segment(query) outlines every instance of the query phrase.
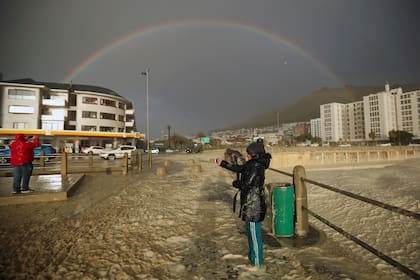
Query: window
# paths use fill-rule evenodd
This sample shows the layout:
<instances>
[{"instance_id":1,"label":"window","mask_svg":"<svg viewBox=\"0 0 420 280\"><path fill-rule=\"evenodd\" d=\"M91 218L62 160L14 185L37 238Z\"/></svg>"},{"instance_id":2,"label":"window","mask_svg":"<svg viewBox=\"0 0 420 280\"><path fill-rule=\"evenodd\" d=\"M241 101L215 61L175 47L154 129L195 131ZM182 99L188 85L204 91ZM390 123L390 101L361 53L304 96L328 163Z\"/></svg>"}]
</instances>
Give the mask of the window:
<instances>
[{"instance_id":1,"label":"window","mask_svg":"<svg viewBox=\"0 0 420 280\"><path fill-rule=\"evenodd\" d=\"M115 114L105 113L100 113L100 118L102 119L115 120Z\"/></svg>"},{"instance_id":2,"label":"window","mask_svg":"<svg viewBox=\"0 0 420 280\"><path fill-rule=\"evenodd\" d=\"M27 114L33 114L34 112L34 108L31 106L24 106L12 105L10 106L9 107L9 113Z\"/></svg>"},{"instance_id":3,"label":"window","mask_svg":"<svg viewBox=\"0 0 420 280\"><path fill-rule=\"evenodd\" d=\"M68 111L68 121L76 121L76 111Z\"/></svg>"},{"instance_id":4,"label":"window","mask_svg":"<svg viewBox=\"0 0 420 280\"><path fill-rule=\"evenodd\" d=\"M125 109L125 104L120 102L118 104L119 109Z\"/></svg>"},{"instance_id":5,"label":"window","mask_svg":"<svg viewBox=\"0 0 420 280\"><path fill-rule=\"evenodd\" d=\"M101 126L100 129L101 132L114 132L114 127L109 127Z\"/></svg>"},{"instance_id":6,"label":"window","mask_svg":"<svg viewBox=\"0 0 420 280\"><path fill-rule=\"evenodd\" d=\"M35 100L35 97L36 93L34 90L22 89L9 89L8 92L8 97L9 99L20 100Z\"/></svg>"},{"instance_id":7,"label":"window","mask_svg":"<svg viewBox=\"0 0 420 280\"><path fill-rule=\"evenodd\" d=\"M97 112L91 111L82 111L82 118L95 118L96 120L97 116Z\"/></svg>"},{"instance_id":8,"label":"window","mask_svg":"<svg viewBox=\"0 0 420 280\"><path fill-rule=\"evenodd\" d=\"M107 99L101 99L101 100L100 104L105 106L116 107L116 101L111 100Z\"/></svg>"},{"instance_id":9,"label":"window","mask_svg":"<svg viewBox=\"0 0 420 280\"><path fill-rule=\"evenodd\" d=\"M26 123L22 122L13 122L13 129L26 129Z\"/></svg>"},{"instance_id":10,"label":"window","mask_svg":"<svg viewBox=\"0 0 420 280\"><path fill-rule=\"evenodd\" d=\"M98 104L98 98L94 97L83 97L82 102L82 103L87 104Z\"/></svg>"},{"instance_id":11,"label":"window","mask_svg":"<svg viewBox=\"0 0 420 280\"><path fill-rule=\"evenodd\" d=\"M81 127L82 131L96 131L97 129L97 127L96 126L82 125Z\"/></svg>"}]
</instances>

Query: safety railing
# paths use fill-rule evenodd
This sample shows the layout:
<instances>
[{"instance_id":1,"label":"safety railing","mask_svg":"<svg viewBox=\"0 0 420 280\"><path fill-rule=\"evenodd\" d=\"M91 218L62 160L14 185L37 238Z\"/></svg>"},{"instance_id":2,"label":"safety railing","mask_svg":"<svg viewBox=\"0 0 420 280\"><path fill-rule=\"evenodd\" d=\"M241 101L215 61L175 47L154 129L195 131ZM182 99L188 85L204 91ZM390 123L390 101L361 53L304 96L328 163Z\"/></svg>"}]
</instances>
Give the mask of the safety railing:
<instances>
[{"instance_id":1,"label":"safety railing","mask_svg":"<svg viewBox=\"0 0 420 280\"><path fill-rule=\"evenodd\" d=\"M106 160L97 161L98 156L93 155L92 153L84 154L59 153L52 155L42 155L34 160L34 166L33 175L42 175L57 174L66 175L72 173L118 173L127 174L129 170L136 170L142 172L146 163L151 169L152 165L152 156L144 157L141 152L135 152L133 150L129 156L128 153L124 153L122 160L114 161L104 161ZM10 158L4 158L5 163L0 164L0 176L3 177L13 176L13 169L10 165Z\"/></svg>"},{"instance_id":2,"label":"safety railing","mask_svg":"<svg viewBox=\"0 0 420 280\"><path fill-rule=\"evenodd\" d=\"M420 220L420 214L395 206L356 194L322 183L306 178L306 173L303 166L295 166L292 173L287 172L271 168L268 170L293 178L293 184L295 188L295 203L296 211L295 234L300 237L306 237L309 231L309 227L308 214L312 216L349 239L396 268L400 271L414 279L420 279L420 275L416 272L363 241L336 225L326 219L312 210L308 208L307 201L307 196L306 183L308 183L361 201L414 219Z\"/></svg>"}]
</instances>

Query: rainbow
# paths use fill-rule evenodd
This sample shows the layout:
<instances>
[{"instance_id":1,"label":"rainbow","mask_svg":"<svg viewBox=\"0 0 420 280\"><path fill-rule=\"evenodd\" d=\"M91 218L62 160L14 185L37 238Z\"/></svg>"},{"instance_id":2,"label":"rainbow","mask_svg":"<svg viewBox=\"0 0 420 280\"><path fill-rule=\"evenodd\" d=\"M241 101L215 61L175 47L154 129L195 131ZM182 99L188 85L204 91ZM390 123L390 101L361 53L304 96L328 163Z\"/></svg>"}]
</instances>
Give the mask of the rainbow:
<instances>
[{"instance_id":1,"label":"rainbow","mask_svg":"<svg viewBox=\"0 0 420 280\"><path fill-rule=\"evenodd\" d=\"M88 56L75 67L63 78L62 82L67 83L76 79L79 74L90 65L116 48L129 43L133 40L143 36L149 35L156 32L168 30L176 28L203 24L208 25L218 25L224 27L237 28L260 35L290 48L296 51L304 57L309 59L325 72L336 82L340 85L344 84L336 74L318 59L303 48L297 44L275 33L258 27L238 22L231 21L211 20L196 19L194 20L187 20L163 23L138 29L133 32L128 33L120 37L97 50Z\"/></svg>"}]
</instances>

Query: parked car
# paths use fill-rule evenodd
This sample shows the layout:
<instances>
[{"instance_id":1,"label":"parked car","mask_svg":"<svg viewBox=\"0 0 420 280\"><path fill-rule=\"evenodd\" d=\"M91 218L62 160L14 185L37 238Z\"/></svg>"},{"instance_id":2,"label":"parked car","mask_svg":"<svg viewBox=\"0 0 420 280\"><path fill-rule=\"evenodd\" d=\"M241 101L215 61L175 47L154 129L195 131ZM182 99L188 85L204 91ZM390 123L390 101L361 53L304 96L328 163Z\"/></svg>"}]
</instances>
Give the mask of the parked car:
<instances>
[{"instance_id":1,"label":"parked car","mask_svg":"<svg viewBox=\"0 0 420 280\"><path fill-rule=\"evenodd\" d=\"M89 146L91 147L86 147L83 149L82 150L83 153L88 154L90 152L91 152L95 155L97 155L101 153L105 148L101 146Z\"/></svg>"},{"instance_id":2,"label":"parked car","mask_svg":"<svg viewBox=\"0 0 420 280\"><path fill-rule=\"evenodd\" d=\"M159 151L161 151L157 148L153 148L150 150L152 154L159 154ZM148 153L148 150L144 150L145 153Z\"/></svg>"},{"instance_id":3,"label":"parked car","mask_svg":"<svg viewBox=\"0 0 420 280\"><path fill-rule=\"evenodd\" d=\"M35 159L39 159L41 155L41 151L45 152L44 153L45 158L47 161L53 158L57 152L57 150L50 144L41 144L40 146L34 149L34 155Z\"/></svg>"},{"instance_id":4,"label":"parked car","mask_svg":"<svg viewBox=\"0 0 420 280\"><path fill-rule=\"evenodd\" d=\"M194 146L186 148L185 152L188 153L199 153L203 151L203 146L200 144L194 144Z\"/></svg>"},{"instance_id":5,"label":"parked car","mask_svg":"<svg viewBox=\"0 0 420 280\"><path fill-rule=\"evenodd\" d=\"M10 162L10 149L8 145L4 144L0 144L0 164L4 164Z\"/></svg>"},{"instance_id":6,"label":"parked car","mask_svg":"<svg viewBox=\"0 0 420 280\"><path fill-rule=\"evenodd\" d=\"M56 154L56 149L50 144L41 144L40 146L34 149L34 157L35 159L39 159L41 155L41 151L43 151L44 152L45 160L49 160L54 157L54 154ZM10 149L6 144L7 148L5 149L0 149L0 164L2 164L10 162L10 158L11 154ZM4 147L3 143L0 147Z\"/></svg>"},{"instance_id":7,"label":"parked car","mask_svg":"<svg viewBox=\"0 0 420 280\"><path fill-rule=\"evenodd\" d=\"M132 151L136 151L136 147L135 146L127 145L122 145L116 149L109 150L105 149L99 154L100 157L106 160L110 159L113 160L119 158L123 158L124 156L124 154L128 154L128 158L131 158L131 153Z\"/></svg>"},{"instance_id":8,"label":"parked car","mask_svg":"<svg viewBox=\"0 0 420 280\"><path fill-rule=\"evenodd\" d=\"M9 149L9 145L5 144L1 144L0 142L0 150L5 150Z\"/></svg>"}]
</instances>

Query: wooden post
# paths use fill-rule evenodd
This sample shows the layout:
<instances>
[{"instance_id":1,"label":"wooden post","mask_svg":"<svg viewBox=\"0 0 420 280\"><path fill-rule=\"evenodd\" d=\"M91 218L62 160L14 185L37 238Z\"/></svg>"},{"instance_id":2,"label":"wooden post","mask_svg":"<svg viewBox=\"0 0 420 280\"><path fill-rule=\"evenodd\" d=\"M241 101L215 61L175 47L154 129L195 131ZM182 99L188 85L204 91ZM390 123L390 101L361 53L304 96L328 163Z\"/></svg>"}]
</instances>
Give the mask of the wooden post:
<instances>
[{"instance_id":1,"label":"wooden post","mask_svg":"<svg viewBox=\"0 0 420 280\"><path fill-rule=\"evenodd\" d=\"M132 167L134 165L135 159L134 151L131 151L130 163Z\"/></svg>"},{"instance_id":2,"label":"wooden post","mask_svg":"<svg viewBox=\"0 0 420 280\"><path fill-rule=\"evenodd\" d=\"M68 167L67 158L67 153L65 152L63 152L61 156L61 175L63 176L67 176L67 165Z\"/></svg>"},{"instance_id":3,"label":"wooden post","mask_svg":"<svg viewBox=\"0 0 420 280\"><path fill-rule=\"evenodd\" d=\"M152 168L152 155L151 151L148 151L148 167L151 168Z\"/></svg>"},{"instance_id":4,"label":"wooden post","mask_svg":"<svg viewBox=\"0 0 420 280\"><path fill-rule=\"evenodd\" d=\"M89 167L92 167L93 165L93 152L91 151L89 151L88 156L88 161Z\"/></svg>"},{"instance_id":5,"label":"wooden post","mask_svg":"<svg viewBox=\"0 0 420 280\"><path fill-rule=\"evenodd\" d=\"M45 167L45 152L42 150L41 149L40 156L40 167Z\"/></svg>"},{"instance_id":6,"label":"wooden post","mask_svg":"<svg viewBox=\"0 0 420 280\"><path fill-rule=\"evenodd\" d=\"M138 169L141 173L142 171L142 154L140 151L138 154Z\"/></svg>"},{"instance_id":7,"label":"wooden post","mask_svg":"<svg viewBox=\"0 0 420 280\"><path fill-rule=\"evenodd\" d=\"M295 232L297 236L302 237L306 237L309 231L308 212L301 207L307 208L307 198L306 183L301 178L305 178L306 174L305 170L303 166L298 165L294 167L293 172L293 183L295 187L295 195L296 203L295 201L296 209L296 217Z\"/></svg>"},{"instance_id":8,"label":"wooden post","mask_svg":"<svg viewBox=\"0 0 420 280\"><path fill-rule=\"evenodd\" d=\"M124 175L128 174L128 153L124 153L123 164L122 170L122 174Z\"/></svg>"}]
</instances>

